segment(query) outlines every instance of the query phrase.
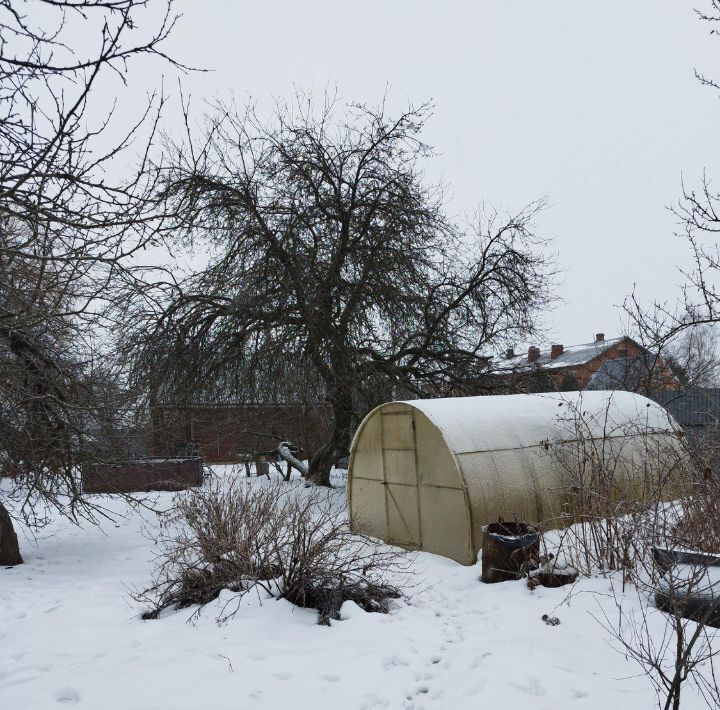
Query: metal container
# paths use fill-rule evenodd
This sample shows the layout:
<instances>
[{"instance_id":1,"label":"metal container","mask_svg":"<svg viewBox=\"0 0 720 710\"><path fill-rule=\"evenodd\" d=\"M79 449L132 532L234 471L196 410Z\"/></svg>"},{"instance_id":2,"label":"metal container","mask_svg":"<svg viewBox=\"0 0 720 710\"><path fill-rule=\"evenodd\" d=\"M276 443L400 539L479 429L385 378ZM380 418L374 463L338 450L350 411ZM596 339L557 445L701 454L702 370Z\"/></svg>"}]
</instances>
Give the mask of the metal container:
<instances>
[{"instance_id":1,"label":"metal container","mask_svg":"<svg viewBox=\"0 0 720 710\"><path fill-rule=\"evenodd\" d=\"M673 616L677 615L714 628L720 628L720 559L720 555L694 551L676 550L653 547L652 552L656 564L661 573L655 596L655 604L658 609Z\"/></svg>"},{"instance_id":2,"label":"metal container","mask_svg":"<svg viewBox=\"0 0 720 710\"><path fill-rule=\"evenodd\" d=\"M507 523L503 522L497 522L483 527L482 564L482 581L486 583L493 583L518 579L526 575L529 570L538 566L540 534L536 527L522 522Z\"/></svg>"}]
</instances>

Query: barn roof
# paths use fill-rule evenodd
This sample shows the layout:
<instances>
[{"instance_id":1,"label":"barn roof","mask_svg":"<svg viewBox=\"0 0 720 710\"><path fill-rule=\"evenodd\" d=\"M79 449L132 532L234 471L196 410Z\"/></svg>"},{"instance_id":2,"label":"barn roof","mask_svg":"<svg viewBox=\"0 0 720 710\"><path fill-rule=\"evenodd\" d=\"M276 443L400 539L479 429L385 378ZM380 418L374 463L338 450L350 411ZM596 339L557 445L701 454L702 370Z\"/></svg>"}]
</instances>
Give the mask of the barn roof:
<instances>
[{"instance_id":1,"label":"barn roof","mask_svg":"<svg viewBox=\"0 0 720 710\"><path fill-rule=\"evenodd\" d=\"M549 393L411 400L405 403L422 411L441 431L450 448L457 454L473 452L526 448L545 442L575 438L577 425L582 413L582 427L593 436L619 436L629 433L627 429L658 432L679 431L678 427L664 408L643 396L625 391L588 391L584 392Z\"/></svg>"}]
</instances>

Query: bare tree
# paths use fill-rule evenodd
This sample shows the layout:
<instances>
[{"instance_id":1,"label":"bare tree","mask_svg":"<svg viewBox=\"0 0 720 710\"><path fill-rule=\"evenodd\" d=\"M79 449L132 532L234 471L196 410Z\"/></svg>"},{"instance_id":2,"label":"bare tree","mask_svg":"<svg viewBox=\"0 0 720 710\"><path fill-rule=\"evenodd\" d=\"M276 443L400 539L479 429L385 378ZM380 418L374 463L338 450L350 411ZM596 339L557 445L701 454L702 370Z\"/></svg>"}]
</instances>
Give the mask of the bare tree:
<instances>
[{"instance_id":1,"label":"bare tree","mask_svg":"<svg viewBox=\"0 0 720 710\"><path fill-rule=\"evenodd\" d=\"M177 243L189 243L213 255L207 268L182 282L167 280L137 298L130 342L134 344L135 377L152 384L157 397L176 400L198 389L218 391L218 381L240 396L257 377L284 384L288 360L311 372L332 411L332 435L310 460L310 477L327 485L332 463L347 452L354 423L367 407L397 393L460 392L476 384L486 364L485 350L534 331L533 315L550 301L551 264L536 250L543 243L533 234L533 220L542 204L536 202L512 217L480 211L471 227L461 228L447 217L440 190L427 184L421 168L431 152L420 136L429 108L411 108L396 117L364 105L341 106L330 100L316 113L311 101L298 96L293 108L280 106L271 121L262 120L251 109L241 113L221 105L208 117L200 138L188 127L188 142L166 147L171 162L160 175L165 211L178 215L174 225Z\"/></svg>"},{"instance_id":2,"label":"bare tree","mask_svg":"<svg viewBox=\"0 0 720 710\"><path fill-rule=\"evenodd\" d=\"M690 327L684 331L669 345L666 359L671 368L685 388L703 388L716 387L720 381L720 353L718 349L718 336L714 326L704 324Z\"/></svg>"},{"instance_id":3,"label":"bare tree","mask_svg":"<svg viewBox=\"0 0 720 710\"><path fill-rule=\"evenodd\" d=\"M683 279L680 298L676 301L657 301L648 305L644 303L635 292L625 300L624 308L633 328L642 340L659 352L678 339L681 334L699 327L712 325L720 322L720 293L718 279L720 268L720 251L716 238L720 231L720 196L708 174L704 173L696 188L683 181L681 198L671 209L677 220L677 236L687 242L691 257L691 267L681 271ZM696 10L697 17L709 27L711 34L717 34L720 27L720 0L707 0L703 8ZM702 85L719 90L720 86L715 79L697 70L695 74Z\"/></svg>"},{"instance_id":4,"label":"bare tree","mask_svg":"<svg viewBox=\"0 0 720 710\"><path fill-rule=\"evenodd\" d=\"M133 125L108 147L114 110L92 109L95 86L114 77L125 82L128 63L138 57L168 59L161 48L176 20L170 1L153 30L144 33L139 21L146 10L146 0L40 0L32 4L11 0L0 0L0 360L0 476L10 476L18 510L30 524L41 524L44 504L72 517L92 511L83 502L77 480L78 466L97 450L93 435L106 413L113 413L105 430L119 414L108 399L111 387L96 376L95 353L103 335L96 329L111 286L125 268L128 258L149 243L158 224L149 208L145 161L163 102L161 94L151 97ZM136 174L112 181L116 160L139 139L140 162ZM96 36L88 54L83 54L69 43L73 28ZM5 523L0 531L0 551L12 532ZM9 522L6 509L0 500L0 517Z\"/></svg>"}]
</instances>

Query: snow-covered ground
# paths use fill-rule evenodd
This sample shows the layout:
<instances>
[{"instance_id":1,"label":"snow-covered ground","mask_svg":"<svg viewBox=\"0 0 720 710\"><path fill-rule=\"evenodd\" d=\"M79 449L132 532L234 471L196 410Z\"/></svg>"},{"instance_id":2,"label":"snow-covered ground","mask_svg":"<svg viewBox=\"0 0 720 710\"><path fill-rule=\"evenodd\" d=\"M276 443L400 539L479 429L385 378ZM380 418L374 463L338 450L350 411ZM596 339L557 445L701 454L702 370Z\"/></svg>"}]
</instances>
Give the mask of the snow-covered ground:
<instances>
[{"instance_id":1,"label":"snow-covered ground","mask_svg":"<svg viewBox=\"0 0 720 710\"><path fill-rule=\"evenodd\" d=\"M186 622L192 610L183 610L152 621L140 621L138 608L128 595L128 588L149 583L154 544L140 530L156 523L156 515L127 510L123 503L103 497L123 517L98 527L78 528L61 519L43 533L35 547L23 539L24 565L0 570L0 709L5 710L37 710L69 705L96 710L276 710L465 708L630 709L655 707L654 691L637 666L610 647L610 636L593 617L617 615L608 579L582 580L568 598L568 588L529 590L523 581L488 585L479 582L480 566L466 567L444 558L424 553L417 554L418 581L408 598L389 615L369 614L348 603L343 608L343 620L326 627L317 626L315 611L294 608L287 602L246 595L236 616L224 626L215 621L222 599L206 608L195 625ZM688 692L682 703L685 710L705 706ZM154 495L158 507L170 506L172 494ZM550 627L541 620L543 613L559 617L561 624ZM658 611L650 617L659 632L664 623Z\"/></svg>"}]
</instances>

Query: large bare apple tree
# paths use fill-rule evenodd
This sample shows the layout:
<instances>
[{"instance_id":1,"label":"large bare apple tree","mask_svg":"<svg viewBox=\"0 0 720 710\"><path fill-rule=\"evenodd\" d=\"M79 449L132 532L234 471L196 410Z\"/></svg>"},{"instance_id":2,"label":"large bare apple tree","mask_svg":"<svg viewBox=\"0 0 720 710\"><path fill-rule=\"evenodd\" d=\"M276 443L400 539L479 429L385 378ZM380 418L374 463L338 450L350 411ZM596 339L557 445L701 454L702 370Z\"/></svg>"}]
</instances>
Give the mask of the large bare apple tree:
<instances>
[{"instance_id":1,"label":"large bare apple tree","mask_svg":"<svg viewBox=\"0 0 720 710\"><path fill-rule=\"evenodd\" d=\"M491 350L534 332L536 315L551 299L552 264L532 229L539 202L509 217L483 209L467 224L450 218L440 189L429 182L424 173L433 152L420 138L429 110L424 106L393 115L385 109L326 100L320 107L298 95L290 105L280 105L270 118L260 118L255 111L217 105L197 131L188 119L187 139L166 146L167 163L157 170L164 213L175 215L174 240L210 257L206 267L187 278L158 279L136 300L127 342L133 343L135 376L163 401L178 402L197 396L209 401L246 401L287 388L302 371L332 412L331 436L311 457L308 475L317 483L328 484L332 463L347 453L353 428L370 405L398 395L476 392Z\"/></svg>"}]
</instances>

